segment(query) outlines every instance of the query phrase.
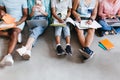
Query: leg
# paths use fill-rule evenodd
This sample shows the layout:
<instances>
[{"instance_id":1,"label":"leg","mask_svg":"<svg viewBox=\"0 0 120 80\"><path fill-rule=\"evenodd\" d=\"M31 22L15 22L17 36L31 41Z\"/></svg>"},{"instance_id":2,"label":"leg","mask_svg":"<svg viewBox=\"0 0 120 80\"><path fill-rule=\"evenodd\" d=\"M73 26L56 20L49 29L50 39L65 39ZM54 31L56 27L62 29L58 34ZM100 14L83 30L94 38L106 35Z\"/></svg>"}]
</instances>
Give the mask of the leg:
<instances>
[{"instance_id":1,"label":"leg","mask_svg":"<svg viewBox=\"0 0 120 80\"><path fill-rule=\"evenodd\" d=\"M101 31L102 30L112 30L112 27L107 24L104 20L99 20L99 24L102 25Z\"/></svg>"},{"instance_id":2,"label":"leg","mask_svg":"<svg viewBox=\"0 0 120 80\"><path fill-rule=\"evenodd\" d=\"M85 47L85 40L84 31L77 28L76 29L77 35L80 43L82 47Z\"/></svg>"},{"instance_id":3,"label":"leg","mask_svg":"<svg viewBox=\"0 0 120 80\"><path fill-rule=\"evenodd\" d=\"M0 36L4 36L2 37L6 36L4 37L9 37L9 35L7 31L6 32L2 31L0 31Z\"/></svg>"},{"instance_id":4,"label":"leg","mask_svg":"<svg viewBox=\"0 0 120 80\"><path fill-rule=\"evenodd\" d=\"M13 54L12 53L17 43L18 35L21 31L20 29L16 28L17 29L12 29L12 31L10 35L10 43L9 44L7 53L9 54Z\"/></svg>"},{"instance_id":5,"label":"leg","mask_svg":"<svg viewBox=\"0 0 120 80\"><path fill-rule=\"evenodd\" d=\"M88 29L87 34L85 40L85 47L89 47L91 44L93 40L94 36L95 29Z\"/></svg>"},{"instance_id":6,"label":"leg","mask_svg":"<svg viewBox=\"0 0 120 80\"><path fill-rule=\"evenodd\" d=\"M63 55L64 53L64 51L62 47L61 46L60 42L61 36L60 38L62 31L62 27L55 27L55 35L56 45L57 43L56 47L57 55Z\"/></svg>"},{"instance_id":7,"label":"leg","mask_svg":"<svg viewBox=\"0 0 120 80\"><path fill-rule=\"evenodd\" d=\"M13 51L16 45L17 41L17 37L18 35L21 31L21 30L17 28L15 29L11 29L10 31L10 35L9 33L10 40L7 52L7 54L2 60L0 63L0 65L5 66L3 65L8 65L8 66L13 64L14 62L14 61L11 54L12 54Z\"/></svg>"},{"instance_id":8,"label":"leg","mask_svg":"<svg viewBox=\"0 0 120 80\"><path fill-rule=\"evenodd\" d=\"M63 30L66 40L66 48L65 49L67 54L72 56L72 52L70 44L70 29L68 24L67 26L63 28Z\"/></svg>"},{"instance_id":9,"label":"leg","mask_svg":"<svg viewBox=\"0 0 120 80\"><path fill-rule=\"evenodd\" d=\"M93 40L95 29L88 29L87 32L87 34L85 38L85 44L84 42L85 46L81 49L80 50L80 51L84 57L88 59L89 58L93 56L94 55L93 51L89 48Z\"/></svg>"},{"instance_id":10,"label":"leg","mask_svg":"<svg viewBox=\"0 0 120 80\"><path fill-rule=\"evenodd\" d=\"M40 26L35 28L32 30L32 31L31 35L30 35L26 44L26 45L21 48L17 49L17 52L24 58L22 59L27 59L28 60L29 59L31 55L31 51L32 47L37 39L39 35L40 35L44 32L45 28Z\"/></svg>"},{"instance_id":11,"label":"leg","mask_svg":"<svg viewBox=\"0 0 120 80\"><path fill-rule=\"evenodd\" d=\"M70 46L70 32L69 25L67 25L67 26L63 28L63 30L66 40L66 44L69 44Z\"/></svg>"},{"instance_id":12,"label":"leg","mask_svg":"<svg viewBox=\"0 0 120 80\"><path fill-rule=\"evenodd\" d=\"M60 42L61 36L60 38L62 31L62 27L55 27L55 36L56 44L60 44Z\"/></svg>"}]
</instances>

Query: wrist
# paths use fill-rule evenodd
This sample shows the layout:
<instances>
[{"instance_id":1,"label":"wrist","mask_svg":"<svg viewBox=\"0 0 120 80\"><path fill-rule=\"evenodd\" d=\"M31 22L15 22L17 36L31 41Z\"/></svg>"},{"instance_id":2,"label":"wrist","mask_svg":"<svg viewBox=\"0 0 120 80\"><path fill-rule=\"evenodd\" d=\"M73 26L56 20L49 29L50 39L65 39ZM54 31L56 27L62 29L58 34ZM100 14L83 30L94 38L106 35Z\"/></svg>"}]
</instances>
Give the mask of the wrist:
<instances>
[{"instance_id":1,"label":"wrist","mask_svg":"<svg viewBox=\"0 0 120 80\"><path fill-rule=\"evenodd\" d=\"M90 17L89 20L91 20L93 23L94 19Z\"/></svg>"}]
</instances>

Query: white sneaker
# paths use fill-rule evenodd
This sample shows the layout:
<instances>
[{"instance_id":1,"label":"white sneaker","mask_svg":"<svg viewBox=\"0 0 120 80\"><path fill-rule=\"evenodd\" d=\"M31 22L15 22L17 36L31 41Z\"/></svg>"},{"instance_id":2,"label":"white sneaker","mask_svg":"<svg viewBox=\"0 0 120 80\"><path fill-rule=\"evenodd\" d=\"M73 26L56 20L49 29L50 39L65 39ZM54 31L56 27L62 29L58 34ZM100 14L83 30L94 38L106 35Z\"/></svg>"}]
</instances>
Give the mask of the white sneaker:
<instances>
[{"instance_id":1,"label":"white sneaker","mask_svg":"<svg viewBox=\"0 0 120 80\"><path fill-rule=\"evenodd\" d=\"M22 41L22 34L20 32L18 35L18 43L21 43Z\"/></svg>"},{"instance_id":2,"label":"white sneaker","mask_svg":"<svg viewBox=\"0 0 120 80\"><path fill-rule=\"evenodd\" d=\"M18 52L21 57L27 50L25 46L22 46L22 48L18 48L16 51Z\"/></svg>"},{"instance_id":3,"label":"white sneaker","mask_svg":"<svg viewBox=\"0 0 120 80\"><path fill-rule=\"evenodd\" d=\"M14 61L11 54L9 54L5 56L0 63L1 66L9 66L13 65Z\"/></svg>"},{"instance_id":4,"label":"white sneaker","mask_svg":"<svg viewBox=\"0 0 120 80\"><path fill-rule=\"evenodd\" d=\"M26 52L22 55L23 59L27 60L30 59L31 55L31 51L30 50L26 50Z\"/></svg>"}]
</instances>

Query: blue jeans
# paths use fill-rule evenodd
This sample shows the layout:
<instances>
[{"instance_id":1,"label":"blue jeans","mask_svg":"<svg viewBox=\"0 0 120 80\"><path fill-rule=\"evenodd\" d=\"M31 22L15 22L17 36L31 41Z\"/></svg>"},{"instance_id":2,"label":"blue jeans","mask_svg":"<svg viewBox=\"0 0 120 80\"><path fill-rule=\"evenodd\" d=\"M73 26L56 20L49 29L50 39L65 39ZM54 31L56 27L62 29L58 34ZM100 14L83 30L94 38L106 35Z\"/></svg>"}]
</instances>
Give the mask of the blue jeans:
<instances>
[{"instance_id":1,"label":"blue jeans","mask_svg":"<svg viewBox=\"0 0 120 80\"><path fill-rule=\"evenodd\" d=\"M65 38L69 36L70 36L70 30L69 25L67 25L64 27L59 26L61 27L55 27L55 36L61 36L62 31L63 31Z\"/></svg>"},{"instance_id":2,"label":"blue jeans","mask_svg":"<svg viewBox=\"0 0 120 80\"><path fill-rule=\"evenodd\" d=\"M114 29L116 33L120 33L120 27L115 27L109 26L102 18L100 21L99 19L99 23L102 27L101 30L105 31L109 31L113 29Z\"/></svg>"},{"instance_id":3,"label":"blue jeans","mask_svg":"<svg viewBox=\"0 0 120 80\"><path fill-rule=\"evenodd\" d=\"M47 27L48 26L43 26L39 25L38 27L38 25L34 27L35 28L30 29L31 33L29 37L31 37L35 39L34 44L33 42L33 47L35 43L36 42L38 37L43 34L43 33ZM46 21L49 21L45 18L47 17L36 16L38 17L34 17L31 19L35 19L39 20L46 19Z\"/></svg>"}]
</instances>

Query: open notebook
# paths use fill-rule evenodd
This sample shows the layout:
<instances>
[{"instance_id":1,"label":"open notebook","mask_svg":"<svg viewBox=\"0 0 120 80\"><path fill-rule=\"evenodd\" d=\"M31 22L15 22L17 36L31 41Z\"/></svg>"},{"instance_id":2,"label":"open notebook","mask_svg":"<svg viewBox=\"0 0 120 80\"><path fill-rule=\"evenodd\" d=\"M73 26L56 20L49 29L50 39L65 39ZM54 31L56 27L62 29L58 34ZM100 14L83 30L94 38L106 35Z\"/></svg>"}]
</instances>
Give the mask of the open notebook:
<instances>
[{"instance_id":1,"label":"open notebook","mask_svg":"<svg viewBox=\"0 0 120 80\"><path fill-rule=\"evenodd\" d=\"M71 23L73 26L79 28L77 29L82 29L95 28L95 29L103 27L101 25L95 21L93 21L91 25L86 24L86 21L88 20L81 20L81 22L80 23L76 21L75 21L69 17L63 22L65 23L60 23L56 20L54 20L54 22L50 25L53 26L57 26L55 27L59 26L64 27L66 26L66 23Z\"/></svg>"},{"instance_id":2,"label":"open notebook","mask_svg":"<svg viewBox=\"0 0 120 80\"><path fill-rule=\"evenodd\" d=\"M111 19L105 19L105 20L109 26L118 27L120 27L120 20L118 18L115 18Z\"/></svg>"},{"instance_id":3,"label":"open notebook","mask_svg":"<svg viewBox=\"0 0 120 80\"><path fill-rule=\"evenodd\" d=\"M81 20L81 22L80 23L71 19L72 18L67 18L66 22L68 22L72 24L79 29L84 29L93 28L98 29L96 28L101 28L102 27L98 22L94 21L93 21L91 25L90 23L90 25L86 23L88 21L86 20Z\"/></svg>"}]
</instances>

